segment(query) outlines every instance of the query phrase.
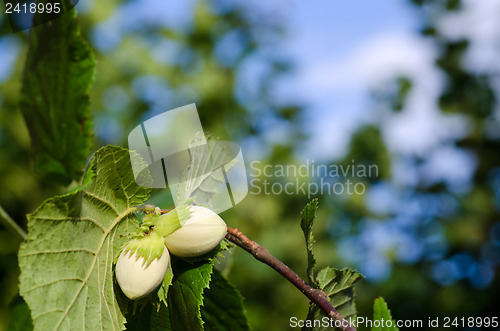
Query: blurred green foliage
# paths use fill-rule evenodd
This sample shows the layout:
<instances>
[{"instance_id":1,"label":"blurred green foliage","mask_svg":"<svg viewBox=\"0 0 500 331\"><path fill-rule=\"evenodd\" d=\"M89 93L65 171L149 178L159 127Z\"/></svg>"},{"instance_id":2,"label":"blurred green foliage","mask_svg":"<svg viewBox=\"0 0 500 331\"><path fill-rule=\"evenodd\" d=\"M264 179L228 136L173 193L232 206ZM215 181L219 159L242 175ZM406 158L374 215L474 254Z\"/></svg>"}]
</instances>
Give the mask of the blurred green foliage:
<instances>
[{"instance_id":1,"label":"blurred green foliage","mask_svg":"<svg viewBox=\"0 0 500 331\"><path fill-rule=\"evenodd\" d=\"M315 251L318 266L358 266L360 262L351 256L366 248L361 243L363 231L370 231L368 225L385 225L394 220L410 220L407 230L408 238L427 247L426 255L409 262L397 257L397 252L389 250L386 257L391 267L389 277L378 281L363 280L357 283L357 306L361 316L372 316L374 298L382 294L391 309L393 319L426 319L430 316L495 316L499 305L498 246L500 146L495 109L498 97L493 90L494 74L473 72L462 65L464 53L470 45L467 40L452 41L439 34L436 24L440 17L461 8L460 1L414 1L414 10L420 14L422 35L439 45L440 54L436 66L446 78L446 87L438 101L442 114L462 114L472 128L467 135L452 142L452 147L472 154L477 162L469 189L457 190L444 180L430 183L424 167L426 155L391 155L384 141L384 126L382 122L362 127L352 136L347 153L342 160L332 159L332 163L348 165L353 162L378 165L378 178L361 178L368 191L362 195L321 197L314 231L316 240ZM195 2L193 23L179 27L154 21L147 24L124 16L124 8L135 3L111 0L94 4L79 16L82 33L93 49L97 64L95 80L91 89L91 108L95 121L95 148L109 143L125 146L128 132L140 122L168 109L196 101L204 128L225 140L254 143L264 164L301 164L294 151L306 137L300 117L304 110L296 104L278 103L273 97L273 85L294 67L274 49L286 32L272 14L253 7L226 1ZM45 181L35 173L26 126L17 106L28 35L17 33L22 48L9 79L0 84L0 205L24 227L26 214L31 212L46 198L69 190L72 186L62 188ZM223 213L228 225L239 228L302 276L306 277L307 258L300 226L300 211L308 199L300 195L250 195L236 208ZM250 322L255 330L287 329L290 317L306 318L308 301L304 296L272 270L242 250L234 249L224 265L224 272L243 296ZM17 244L9 234L0 229L0 285L3 290L0 299L0 330L4 330L9 322L17 291ZM367 202L369 190L393 185L395 175L394 165L403 163L417 173L415 184L395 187L395 195L414 207L387 211L374 211ZM382 98L376 94L374 108L381 105L390 111L384 117L403 112L413 85L410 77L395 77L396 92ZM477 273L451 282L440 282L434 278L435 271L465 255ZM267 138L265 124L271 121L287 123L287 139L278 143ZM108 29L120 30L118 41L104 39L104 45L97 42ZM443 235L445 251L434 256L441 244L432 242L437 235ZM6 19L0 20L0 37L10 34ZM169 200L158 192L157 200L163 208L169 208ZM112 29L121 12L124 27ZM480 279L492 270L494 278L486 283ZM166 52L157 47L164 44L168 46Z\"/></svg>"}]
</instances>

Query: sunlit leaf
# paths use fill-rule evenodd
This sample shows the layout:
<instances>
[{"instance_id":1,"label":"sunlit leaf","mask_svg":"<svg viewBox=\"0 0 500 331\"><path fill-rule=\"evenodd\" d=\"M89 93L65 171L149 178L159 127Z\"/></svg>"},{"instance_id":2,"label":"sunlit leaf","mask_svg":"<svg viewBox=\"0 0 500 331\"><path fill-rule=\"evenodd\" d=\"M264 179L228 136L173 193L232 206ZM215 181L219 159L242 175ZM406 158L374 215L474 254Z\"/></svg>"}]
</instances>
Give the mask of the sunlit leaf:
<instances>
[{"instance_id":1,"label":"sunlit leaf","mask_svg":"<svg viewBox=\"0 0 500 331\"><path fill-rule=\"evenodd\" d=\"M28 216L28 238L21 246L19 253L20 277L20 292L31 309L35 330L122 330L125 322L121 293L114 282L113 271L113 259L127 239L127 234L136 229L139 224L132 213L136 210L135 206L142 204L149 196L149 189L138 186L134 179L128 150L108 145L96 152L90 161L93 178L87 186L79 191L46 200L35 212ZM133 155L133 162L143 162L138 156Z\"/></svg>"},{"instance_id":2,"label":"sunlit leaf","mask_svg":"<svg viewBox=\"0 0 500 331\"><path fill-rule=\"evenodd\" d=\"M356 313L356 309L354 299L354 285L359 279L365 278L361 274L354 270L348 269L346 268L341 270L330 267L326 267L318 272L316 276L316 280L321 290L326 293L331 304L342 316L348 320L350 318L355 319ZM307 319L310 320L319 320L326 315L315 305L311 303ZM304 330L325 330L328 328L319 327L314 328L304 328Z\"/></svg>"}]
</instances>

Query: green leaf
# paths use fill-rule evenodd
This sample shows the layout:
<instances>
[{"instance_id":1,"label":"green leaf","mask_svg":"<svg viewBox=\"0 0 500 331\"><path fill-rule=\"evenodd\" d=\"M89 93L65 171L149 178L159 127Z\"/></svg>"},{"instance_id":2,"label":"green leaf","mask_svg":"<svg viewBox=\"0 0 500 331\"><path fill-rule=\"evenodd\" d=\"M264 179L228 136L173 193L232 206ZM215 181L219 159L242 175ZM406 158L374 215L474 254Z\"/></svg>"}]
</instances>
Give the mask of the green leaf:
<instances>
[{"instance_id":1,"label":"green leaf","mask_svg":"<svg viewBox=\"0 0 500 331\"><path fill-rule=\"evenodd\" d=\"M372 327L371 331L396 331L400 330L395 326L395 323L392 318L390 310L388 308L387 304L383 298L379 296L374 302L374 314L373 321L379 320L380 321L385 321L378 327ZM387 321L392 321L392 325L387 327Z\"/></svg>"},{"instance_id":2,"label":"green leaf","mask_svg":"<svg viewBox=\"0 0 500 331\"><path fill-rule=\"evenodd\" d=\"M318 199L314 199L305 206L301 213L301 227L305 237L306 246L307 250L308 263L307 270L308 281L311 286L317 287L318 285L315 280L314 273L314 269L316 266L316 260L313 253L313 245L315 241L312 231L312 227L315 219L318 206Z\"/></svg>"},{"instance_id":3,"label":"green leaf","mask_svg":"<svg viewBox=\"0 0 500 331\"><path fill-rule=\"evenodd\" d=\"M19 253L20 277L20 292L31 309L35 330L122 330L125 322L123 296L113 281L113 259L123 245L128 241L127 234L136 230L138 226L136 218L132 213L136 210L135 206L144 203L149 196L149 189L138 186L135 181L130 162L143 162L137 154L129 155L129 151L120 147L108 146L101 149L94 154L89 165L94 176L89 184L80 191L48 199L32 214L28 216L28 238L21 246Z\"/></svg>"},{"instance_id":4,"label":"green leaf","mask_svg":"<svg viewBox=\"0 0 500 331\"><path fill-rule=\"evenodd\" d=\"M168 305L167 301L168 297L168 290L173 280L173 273L171 264L169 263L166 274L163 280L162 284L159 288L157 292L157 298L158 300L156 306L158 311L162 303L166 308Z\"/></svg>"},{"instance_id":5,"label":"green leaf","mask_svg":"<svg viewBox=\"0 0 500 331\"><path fill-rule=\"evenodd\" d=\"M246 315L244 310L242 297L236 289L222 276L218 270L214 269L209 289L205 291L204 298L204 304L202 308L202 316L205 330L212 330L216 331L223 330L248 330L250 329Z\"/></svg>"},{"instance_id":6,"label":"green leaf","mask_svg":"<svg viewBox=\"0 0 500 331\"><path fill-rule=\"evenodd\" d=\"M169 318L168 311L165 305L160 305L158 312L152 304L147 304L143 309L137 312L133 315L127 315L126 331L141 331L145 330L152 331L171 331L172 329Z\"/></svg>"},{"instance_id":7,"label":"green leaf","mask_svg":"<svg viewBox=\"0 0 500 331\"><path fill-rule=\"evenodd\" d=\"M168 306L161 305L158 311L153 305L149 304L142 310L127 316L127 330L131 331L150 330L170 330L174 331L195 330L249 330L248 322L243 309L242 299L238 292L218 271L213 268L214 260L196 263L192 264L174 257L172 262L174 278L167 295Z\"/></svg>"},{"instance_id":8,"label":"green leaf","mask_svg":"<svg viewBox=\"0 0 500 331\"><path fill-rule=\"evenodd\" d=\"M349 317L355 320L356 316L356 310L354 300L354 285L359 279L365 278L361 274L354 270L348 269L346 268L341 270L330 267L326 267L318 272L316 279L320 289L325 292L332 306L345 318L349 321ZM325 315L316 305L310 304L309 312L307 316L307 320L319 320ZM324 330L326 329L321 327L319 328L304 328L304 330Z\"/></svg>"},{"instance_id":9,"label":"green leaf","mask_svg":"<svg viewBox=\"0 0 500 331\"><path fill-rule=\"evenodd\" d=\"M188 263L179 259L173 259L173 268L174 278L173 283L170 287L168 293L168 309L171 326L173 331L182 330L187 330L191 331L198 330L203 330L203 323L200 310L203 303L203 292L209 285L214 264L214 260L201 262L193 264Z\"/></svg>"},{"instance_id":10,"label":"green leaf","mask_svg":"<svg viewBox=\"0 0 500 331\"><path fill-rule=\"evenodd\" d=\"M95 61L90 48L80 35L75 9L47 23L31 28L30 33L28 53L23 76L20 100L20 106L29 130L36 169L46 180L68 185L72 180L80 178L92 144L92 126L89 105L89 89L94 75Z\"/></svg>"},{"instance_id":11,"label":"green leaf","mask_svg":"<svg viewBox=\"0 0 500 331\"><path fill-rule=\"evenodd\" d=\"M167 300L167 307L161 305L158 311L150 304L144 309L132 315L127 316L127 330L131 331L152 330L168 330L179 331L188 330L190 331L203 330L203 322L200 309L203 304L203 294L206 288L208 288L213 270L214 260L195 263L191 264L180 259L172 257L172 267L174 277L172 283L168 289Z\"/></svg>"}]
</instances>

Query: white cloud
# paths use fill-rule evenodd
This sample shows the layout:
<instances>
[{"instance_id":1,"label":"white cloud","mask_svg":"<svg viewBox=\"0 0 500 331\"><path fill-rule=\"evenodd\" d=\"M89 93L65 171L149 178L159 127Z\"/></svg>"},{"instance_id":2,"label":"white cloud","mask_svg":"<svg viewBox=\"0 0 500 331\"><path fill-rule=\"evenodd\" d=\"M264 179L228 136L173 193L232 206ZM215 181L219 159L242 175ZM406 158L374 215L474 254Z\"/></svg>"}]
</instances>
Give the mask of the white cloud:
<instances>
[{"instance_id":1,"label":"white cloud","mask_svg":"<svg viewBox=\"0 0 500 331\"><path fill-rule=\"evenodd\" d=\"M396 76L432 75L434 71L430 67L435 56L435 50L429 42L414 34L404 33L386 33L369 39L359 47L343 58L331 58L326 61L306 66L302 72L302 85L307 93L329 92L357 88L364 88L385 82Z\"/></svg>"},{"instance_id":2,"label":"white cloud","mask_svg":"<svg viewBox=\"0 0 500 331\"><path fill-rule=\"evenodd\" d=\"M498 18L500 15L500 2L488 0L465 0L462 7L459 11L450 13L441 19L437 25L441 34L452 40L468 39L471 42L464 59L464 65L469 69L481 73L493 71L500 72L500 63L498 60L500 57L500 21Z\"/></svg>"},{"instance_id":3,"label":"white cloud","mask_svg":"<svg viewBox=\"0 0 500 331\"><path fill-rule=\"evenodd\" d=\"M460 190L464 188L468 188L469 181L477 165L477 161L474 154L465 150L459 149L452 146L442 146L432 151L429 156L426 162L421 169L422 175L425 184L433 184L443 180L447 182L453 190L455 187Z\"/></svg>"},{"instance_id":4,"label":"white cloud","mask_svg":"<svg viewBox=\"0 0 500 331\"><path fill-rule=\"evenodd\" d=\"M303 96L315 105L315 109L331 109L327 111L312 113L316 117L315 136L311 141L318 151L333 151L334 155L338 156L345 151L345 147L341 148L338 144L348 142L350 134L361 124L373 121L381 123L388 148L394 153L408 153L422 155L438 144L464 135L467 131L467 122L459 115L443 115L438 108L437 101L444 84L444 78L435 65L437 50L432 42L414 33L397 32L378 35L373 37L343 58L332 58L327 61L303 67L300 79ZM412 82L412 89L408 96L405 109L397 114L377 113L372 105L367 104L369 92L394 83L396 77L408 77ZM364 100L346 100L350 97Z\"/></svg>"}]
</instances>

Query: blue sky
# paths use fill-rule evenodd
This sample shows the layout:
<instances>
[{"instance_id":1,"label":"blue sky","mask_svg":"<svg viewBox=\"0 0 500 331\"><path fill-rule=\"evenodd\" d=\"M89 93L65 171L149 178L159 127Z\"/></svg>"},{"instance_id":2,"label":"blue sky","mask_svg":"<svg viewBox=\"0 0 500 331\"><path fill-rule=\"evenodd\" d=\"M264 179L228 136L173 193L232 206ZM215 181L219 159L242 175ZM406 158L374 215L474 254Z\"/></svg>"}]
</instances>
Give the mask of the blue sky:
<instances>
[{"instance_id":1,"label":"blue sky","mask_svg":"<svg viewBox=\"0 0 500 331\"><path fill-rule=\"evenodd\" d=\"M376 2L368 0L354 0L347 3L339 1L318 1L314 2L294 1L288 9L287 22L290 40L289 50L302 62L312 62L337 57L345 56L374 36L397 30L414 31L418 28L418 23L415 19L415 11L404 1L381 0Z\"/></svg>"},{"instance_id":2,"label":"blue sky","mask_svg":"<svg viewBox=\"0 0 500 331\"><path fill-rule=\"evenodd\" d=\"M334 156L340 157L352 132L358 125L371 122L372 115L366 112L368 100L369 86L367 81L356 76L358 72L351 71L356 63L346 64L351 58L358 57L363 48L374 40L383 40L386 36L415 34L418 27L415 11L404 1L384 1L355 0L348 3L336 1L320 1L313 3L296 0L287 10L288 39L285 48L296 61L300 77L289 88L296 91L287 94L298 95L307 100L309 107L308 117L305 122L310 124L309 130L313 136L311 146L317 145L319 150L328 150ZM320 158L325 156L306 153L305 156ZM307 145L306 150L311 151L317 149ZM373 45L370 51L377 51L377 45ZM368 59L378 54L366 54ZM346 70L336 70L342 67Z\"/></svg>"}]
</instances>

